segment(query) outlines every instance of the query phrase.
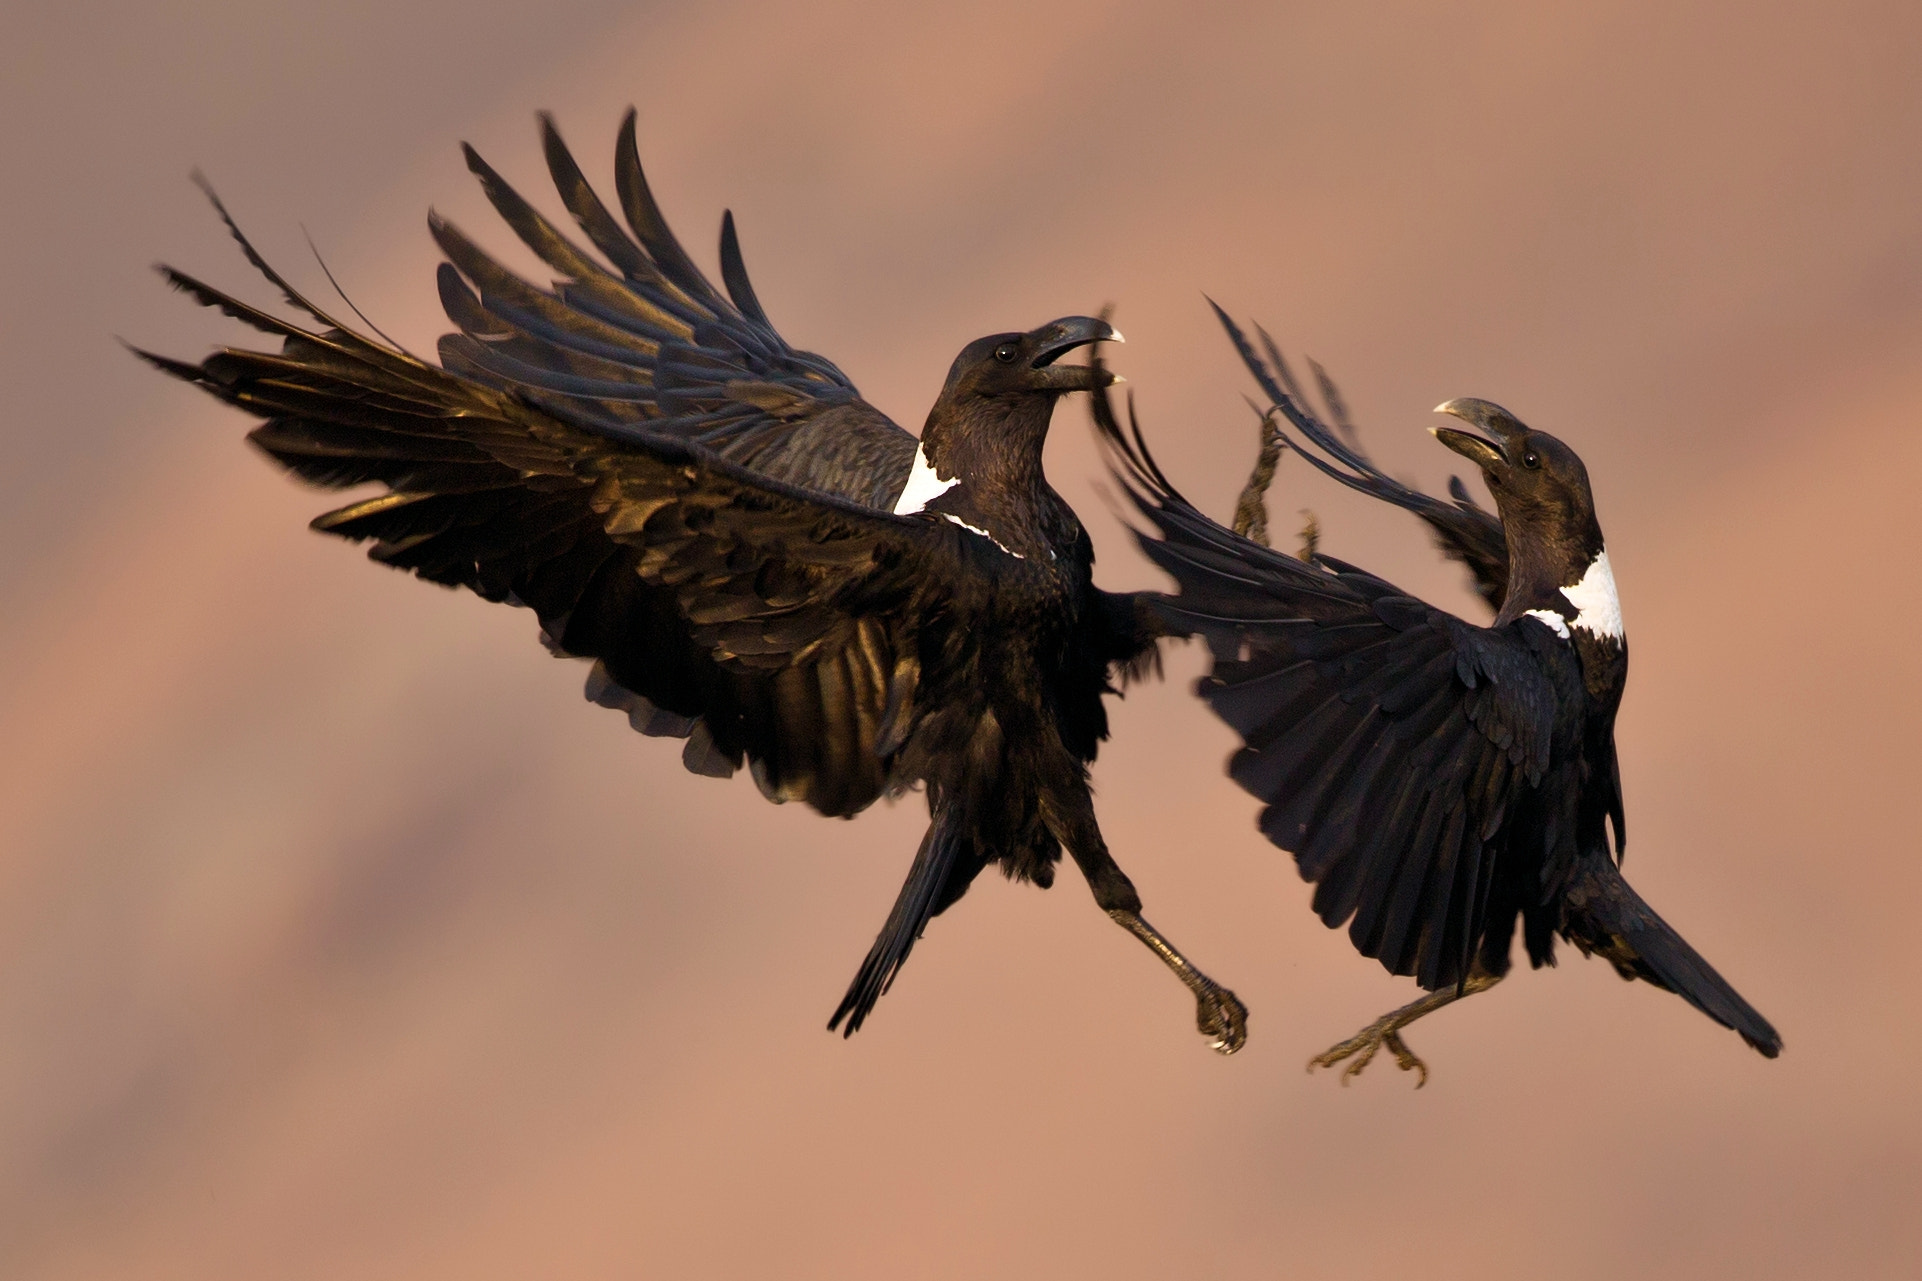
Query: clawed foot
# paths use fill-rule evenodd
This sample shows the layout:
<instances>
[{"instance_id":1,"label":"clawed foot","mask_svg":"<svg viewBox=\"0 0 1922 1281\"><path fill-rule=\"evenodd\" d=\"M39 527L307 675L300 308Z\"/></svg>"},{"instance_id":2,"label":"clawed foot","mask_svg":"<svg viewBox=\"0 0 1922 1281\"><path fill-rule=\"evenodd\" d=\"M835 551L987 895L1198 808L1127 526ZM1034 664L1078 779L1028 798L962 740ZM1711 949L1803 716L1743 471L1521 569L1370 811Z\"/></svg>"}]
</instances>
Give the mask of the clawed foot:
<instances>
[{"instance_id":1,"label":"clawed foot","mask_svg":"<svg viewBox=\"0 0 1922 1281\"><path fill-rule=\"evenodd\" d=\"M1378 1020L1357 1034L1310 1060L1308 1069L1311 1073L1317 1067L1332 1068L1346 1060L1352 1059L1343 1070L1341 1083L1344 1087L1364 1070L1383 1046L1392 1052L1400 1069L1419 1073L1417 1089L1426 1084L1428 1071L1424 1062L1406 1046L1393 1015Z\"/></svg>"},{"instance_id":2,"label":"clawed foot","mask_svg":"<svg viewBox=\"0 0 1922 1281\"><path fill-rule=\"evenodd\" d=\"M1197 1025L1202 1034L1210 1038L1212 1048L1225 1055L1238 1051L1246 1042L1247 1009L1232 992L1208 979L1142 918L1136 909L1128 907L1115 907L1108 910L1110 917L1141 941L1169 967L1197 997Z\"/></svg>"},{"instance_id":3,"label":"clawed foot","mask_svg":"<svg viewBox=\"0 0 1922 1281\"><path fill-rule=\"evenodd\" d=\"M1248 1011L1231 990L1210 983L1198 993L1197 1025L1202 1034L1210 1038L1211 1048L1224 1055L1233 1054L1246 1044Z\"/></svg>"}]
</instances>

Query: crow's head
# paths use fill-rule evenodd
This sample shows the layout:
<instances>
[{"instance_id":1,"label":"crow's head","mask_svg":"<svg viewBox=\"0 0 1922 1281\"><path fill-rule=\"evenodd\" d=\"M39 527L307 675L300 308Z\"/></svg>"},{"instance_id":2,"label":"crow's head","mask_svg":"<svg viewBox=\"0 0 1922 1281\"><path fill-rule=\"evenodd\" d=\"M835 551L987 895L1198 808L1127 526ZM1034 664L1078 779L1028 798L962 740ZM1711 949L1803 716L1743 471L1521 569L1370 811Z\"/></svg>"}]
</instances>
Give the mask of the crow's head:
<instances>
[{"instance_id":1,"label":"crow's head","mask_svg":"<svg viewBox=\"0 0 1922 1281\"><path fill-rule=\"evenodd\" d=\"M995 334L973 341L960 352L951 368L942 398L956 400L975 397L1014 397L1038 395L1051 399L1065 392L1090 391L1110 385L1116 380L1111 374L1084 364L1058 364L1061 357L1074 349L1101 341L1121 342L1123 337L1102 319L1070 315L1024 333Z\"/></svg>"},{"instance_id":2,"label":"crow's head","mask_svg":"<svg viewBox=\"0 0 1922 1281\"><path fill-rule=\"evenodd\" d=\"M1048 492L1043 473L1043 448L1056 403L1063 393L1104 388L1118 380L1097 366L1058 363L1061 357L1076 348L1103 341L1120 341L1120 335L1102 319L1071 315L1026 332L991 335L971 342L957 357L922 432L919 449L940 489L910 510L927 510L988 533L1000 546L1024 557L1057 550L1038 541L1036 506Z\"/></svg>"},{"instance_id":3,"label":"crow's head","mask_svg":"<svg viewBox=\"0 0 1922 1281\"><path fill-rule=\"evenodd\" d=\"M1467 422L1485 435L1443 427L1430 429L1444 445L1477 464L1506 524L1528 532L1534 537L1578 544L1591 555L1601 546L1587 470L1572 449L1553 436L1529 428L1502 407L1485 400L1463 397L1442 403L1435 410Z\"/></svg>"}]
</instances>

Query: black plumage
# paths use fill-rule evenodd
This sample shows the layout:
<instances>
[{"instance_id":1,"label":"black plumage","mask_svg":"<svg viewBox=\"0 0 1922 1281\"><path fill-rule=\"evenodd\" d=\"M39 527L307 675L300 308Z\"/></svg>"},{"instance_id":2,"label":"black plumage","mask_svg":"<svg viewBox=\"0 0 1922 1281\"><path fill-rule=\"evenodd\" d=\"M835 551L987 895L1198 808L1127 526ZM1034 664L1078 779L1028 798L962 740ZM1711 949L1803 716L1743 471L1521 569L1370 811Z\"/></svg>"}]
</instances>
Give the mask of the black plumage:
<instances>
[{"instance_id":1,"label":"black plumage","mask_svg":"<svg viewBox=\"0 0 1922 1281\"><path fill-rule=\"evenodd\" d=\"M831 361L791 348L772 327L749 282L730 215L720 238L724 297L689 259L660 214L639 163L630 111L616 147L616 181L624 228L601 202L544 116L545 157L564 206L605 262L576 245L468 149L466 157L500 216L559 277L545 290L510 273L452 225L433 216L442 304L459 331L441 340L438 367L352 330L294 291L227 221L248 258L312 324L285 322L170 268L166 278L199 300L283 341L277 353L227 348L195 364L145 354L154 364L263 420L249 439L301 479L336 490L376 482L385 492L318 517L315 529L371 544L372 559L535 611L550 649L593 662L586 693L648 734L685 738L684 763L696 773L726 776L745 765L765 796L849 817L880 798L925 785L932 820L900 896L829 1027L858 1028L923 931L989 865L1046 887L1065 845L1107 911L1162 956L1198 997L1200 1027L1226 1052L1245 1039L1245 1011L1139 918L1140 898L1107 851L1094 816L1086 770L1107 730L1103 701L1112 672L1151 657L1154 636L1132 600L1095 589L1089 538L1042 474L1042 447L1057 398L1107 379L1060 356L1114 334L1106 322L1082 316L974 341L958 355L919 440L868 404Z\"/></svg>"},{"instance_id":2,"label":"black plumage","mask_svg":"<svg viewBox=\"0 0 1922 1281\"><path fill-rule=\"evenodd\" d=\"M1262 414L1263 454L1238 505L1236 532L1250 532L1243 524L1267 526L1261 498L1275 471L1270 454L1284 441L1276 420L1286 420L1316 449L1294 451L1320 471L1352 488L1409 510L1426 522L1442 554L1468 567L1475 589L1493 611L1500 611L1506 593L1508 564L1506 536L1500 518L1477 504L1457 476L1449 478L1450 501L1445 503L1390 478L1366 455L1339 388L1319 364L1310 361L1318 390L1332 424L1313 413L1303 387L1271 336L1259 325L1254 326L1262 347L1260 352L1220 306L1209 300L1212 309L1271 404Z\"/></svg>"},{"instance_id":3,"label":"black plumage","mask_svg":"<svg viewBox=\"0 0 1922 1281\"><path fill-rule=\"evenodd\" d=\"M1301 405L1298 388L1264 333L1271 366L1224 315L1230 334L1271 400L1270 414L1302 434L1282 433L1289 448L1345 483L1413 510L1432 525L1447 552L1469 565L1497 612L1491 626L1476 626L1413 598L1371 574L1325 555L1303 562L1221 528L1189 505L1155 464L1138 432L1124 433L1104 395L1096 395L1096 420L1121 479L1160 537L1141 536L1145 551L1179 583L1178 595L1144 600L1170 632L1202 636L1214 662L1197 691L1245 742L1230 760L1230 776L1264 802L1262 833L1295 856L1319 916L1393 973L1412 977L1432 994L1390 1014L1314 1061L1356 1073L1386 1044L1403 1068L1427 1071L1400 1036L1408 1022L1505 976L1518 923L1532 965L1551 963L1556 935L1609 960L1621 974L1669 989L1773 1058L1781 1038L1620 876L1624 816L1612 730L1626 678L1627 650L1611 573L1584 466L1569 447L1484 400L1455 400L1438 407L1484 434L1437 428L1438 439L1479 466L1500 511L1499 520L1459 494L1451 507L1387 480L1361 452L1351 429L1332 429ZM1323 378L1337 421L1346 416Z\"/></svg>"}]
</instances>

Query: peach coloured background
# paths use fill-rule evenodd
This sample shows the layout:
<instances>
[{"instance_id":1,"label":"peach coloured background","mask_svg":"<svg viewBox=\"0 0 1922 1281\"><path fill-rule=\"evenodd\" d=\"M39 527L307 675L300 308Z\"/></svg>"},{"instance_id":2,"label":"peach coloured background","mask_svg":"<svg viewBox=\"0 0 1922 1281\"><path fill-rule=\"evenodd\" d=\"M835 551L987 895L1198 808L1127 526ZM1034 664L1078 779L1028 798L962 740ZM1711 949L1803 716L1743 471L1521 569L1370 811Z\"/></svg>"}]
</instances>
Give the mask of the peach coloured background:
<instances>
[{"instance_id":1,"label":"peach coloured background","mask_svg":"<svg viewBox=\"0 0 1922 1281\"><path fill-rule=\"evenodd\" d=\"M1922 14L1914 4L864 4L17 4L1 52L0 585L0 1276L27 1278L663 1278L1915 1276L1922 1268L1922 952L1916 945L1922 402ZM704 263L722 206L735 209L761 297L791 340L837 358L874 401L915 428L957 347L978 334L1117 303L1128 373L1165 462L1200 502L1224 511L1251 454L1246 382L1202 303L1204 289L1334 369L1388 466L1435 487L1453 463L1422 431L1437 400L1480 394L1573 441L1591 467L1635 645L1622 728L1634 882L1783 1029L1788 1052L1769 1064L1673 999L1575 958L1426 1023L1411 1038L1437 1071L1422 1093L1385 1065L1346 1091L1303 1061L1408 992L1309 917L1305 890L1219 769L1230 739L1184 691L1195 655L1115 709L1116 739L1097 767L1104 827L1159 923L1253 1007L1251 1044L1226 1062L1205 1051L1177 985L1095 910L1072 873L1049 894L988 880L934 927L866 1032L846 1044L821 1028L893 897L923 820L918 800L841 825L681 771L671 750L580 701L581 670L542 655L530 616L415 584L303 529L322 503L249 456L238 417L135 366L114 334L190 357L240 330L169 295L145 269L160 257L266 299L184 178L201 165L271 254L316 288L303 222L362 307L412 346L436 335L428 204L505 248L453 145L467 137L532 195L544 185L531 113L548 106L604 188L617 114L633 101L656 190ZM1470 599L1410 522L1283 464L1277 517L1313 506L1333 550L1457 608ZM1104 508L1081 408L1059 414L1051 473L1093 526L1107 585L1155 584Z\"/></svg>"}]
</instances>

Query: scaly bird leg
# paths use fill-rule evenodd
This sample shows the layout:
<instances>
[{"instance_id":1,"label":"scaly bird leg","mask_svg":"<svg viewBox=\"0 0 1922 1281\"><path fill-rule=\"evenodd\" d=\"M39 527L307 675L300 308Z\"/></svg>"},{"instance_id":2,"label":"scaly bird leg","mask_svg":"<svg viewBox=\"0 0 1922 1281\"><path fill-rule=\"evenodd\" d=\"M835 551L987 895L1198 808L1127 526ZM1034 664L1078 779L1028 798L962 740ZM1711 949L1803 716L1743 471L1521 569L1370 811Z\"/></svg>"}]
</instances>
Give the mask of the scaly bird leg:
<instances>
[{"instance_id":1,"label":"scaly bird leg","mask_svg":"<svg viewBox=\"0 0 1922 1281\"><path fill-rule=\"evenodd\" d=\"M1426 1083L1428 1072L1426 1064L1408 1048L1400 1034L1410 1023L1461 998L1494 987L1502 978L1475 968L1459 988L1451 987L1431 993L1376 1020L1355 1035L1310 1060L1307 1069L1311 1072L1317 1067L1331 1068L1349 1059L1354 1059L1343 1069L1342 1084L1359 1075L1385 1045L1393 1054L1400 1070L1419 1072L1417 1089Z\"/></svg>"},{"instance_id":2,"label":"scaly bird leg","mask_svg":"<svg viewBox=\"0 0 1922 1281\"><path fill-rule=\"evenodd\" d=\"M1194 994L1197 1002L1197 1025L1215 1050L1225 1055L1238 1051L1246 1042L1247 1009L1231 991L1213 982L1140 915L1142 904L1138 892L1107 849L1096 822L1091 798L1085 788L1041 798L1042 818L1053 835L1070 852L1087 881L1098 906L1154 952Z\"/></svg>"},{"instance_id":3,"label":"scaly bird leg","mask_svg":"<svg viewBox=\"0 0 1922 1281\"><path fill-rule=\"evenodd\" d=\"M1210 1041L1211 1047L1225 1055L1234 1053L1246 1043L1247 1009L1231 991L1213 982L1194 965L1158 931L1141 917L1138 910L1117 908L1107 910L1110 917L1141 941L1194 993L1197 1001L1197 1027Z\"/></svg>"},{"instance_id":4,"label":"scaly bird leg","mask_svg":"<svg viewBox=\"0 0 1922 1281\"><path fill-rule=\"evenodd\" d=\"M1298 554L1298 559L1312 564L1318 552L1321 533L1318 519L1312 510L1303 509L1300 514L1304 517L1305 523L1300 533L1301 549Z\"/></svg>"},{"instance_id":5,"label":"scaly bird leg","mask_svg":"<svg viewBox=\"0 0 1922 1281\"><path fill-rule=\"evenodd\" d=\"M1257 460L1248 480L1238 497L1232 522L1233 531L1264 547L1271 546L1265 495L1273 480L1284 441L1274 423L1272 410L1260 419L1260 445ZM1318 550L1320 535L1319 521L1312 511L1304 510L1305 525L1301 531L1299 559L1312 563Z\"/></svg>"},{"instance_id":6,"label":"scaly bird leg","mask_svg":"<svg viewBox=\"0 0 1922 1281\"><path fill-rule=\"evenodd\" d=\"M1233 531L1265 547L1270 546L1265 494L1273 480L1282 447L1282 437L1274 423L1272 410L1260 419L1260 441L1257 461L1237 501L1232 523Z\"/></svg>"}]
</instances>

